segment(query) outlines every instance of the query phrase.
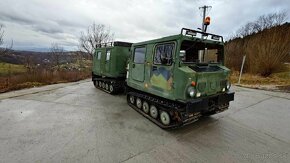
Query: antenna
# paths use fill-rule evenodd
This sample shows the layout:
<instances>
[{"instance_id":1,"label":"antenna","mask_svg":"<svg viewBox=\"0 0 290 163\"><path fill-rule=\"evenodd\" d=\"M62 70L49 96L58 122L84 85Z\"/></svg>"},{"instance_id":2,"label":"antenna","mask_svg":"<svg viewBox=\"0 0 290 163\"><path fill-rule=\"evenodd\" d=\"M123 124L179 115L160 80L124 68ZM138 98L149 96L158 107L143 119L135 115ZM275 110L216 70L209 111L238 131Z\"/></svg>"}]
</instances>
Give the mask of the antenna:
<instances>
[{"instance_id":1,"label":"antenna","mask_svg":"<svg viewBox=\"0 0 290 163\"><path fill-rule=\"evenodd\" d=\"M205 19L206 19L206 15L207 11L210 11L208 10L212 8L212 6L208 6L204 5L204 6L198 8L201 10L202 10L203 17L202 20L202 32L206 32L206 29L208 24L206 24ZM207 18L209 18L208 16Z\"/></svg>"}]
</instances>

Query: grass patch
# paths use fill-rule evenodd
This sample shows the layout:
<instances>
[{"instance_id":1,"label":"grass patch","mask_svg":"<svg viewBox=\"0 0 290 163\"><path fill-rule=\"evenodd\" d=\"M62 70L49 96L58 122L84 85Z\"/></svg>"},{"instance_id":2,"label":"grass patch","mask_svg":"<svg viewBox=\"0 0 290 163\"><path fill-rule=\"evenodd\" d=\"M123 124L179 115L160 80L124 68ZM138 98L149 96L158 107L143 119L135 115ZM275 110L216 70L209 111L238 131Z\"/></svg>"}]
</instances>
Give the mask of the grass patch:
<instances>
[{"instance_id":1,"label":"grass patch","mask_svg":"<svg viewBox=\"0 0 290 163\"><path fill-rule=\"evenodd\" d=\"M288 92L290 93L290 69L285 72L275 73L272 74L268 77L264 77L259 75L249 74L243 74L241 80L240 85L244 87L259 89L275 91L279 91ZM239 72L236 71L232 73L230 77L231 81L234 84L238 84Z\"/></svg>"},{"instance_id":2,"label":"grass patch","mask_svg":"<svg viewBox=\"0 0 290 163\"><path fill-rule=\"evenodd\" d=\"M245 85L281 85L283 86L290 85L290 70L289 72L275 73L268 77L264 77L259 75L247 74L247 73L242 75L241 79L240 84ZM237 82L238 84L239 72L236 71L232 73L230 78L232 83L236 84Z\"/></svg>"},{"instance_id":3,"label":"grass patch","mask_svg":"<svg viewBox=\"0 0 290 163\"><path fill-rule=\"evenodd\" d=\"M243 85L271 85L278 86L282 88L289 88L290 86L290 64L284 64L284 68L282 71L282 72L277 73L273 73L269 76L268 77L264 77L260 75L256 74L244 73L242 75L240 84ZM233 71L230 77L232 83L236 84L237 82L238 84L239 72L237 71Z\"/></svg>"},{"instance_id":4,"label":"grass patch","mask_svg":"<svg viewBox=\"0 0 290 163\"><path fill-rule=\"evenodd\" d=\"M33 82L24 82L26 83L21 83L14 86L13 89L15 90L19 89L28 88L37 87L45 85L45 83Z\"/></svg>"},{"instance_id":5,"label":"grass patch","mask_svg":"<svg viewBox=\"0 0 290 163\"><path fill-rule=\"evenodd\" d=\"M6 76L10 74L13 75L17 74L26 73L27 70L26 69L24 65L11 64L7 63L0 63L0 76Z\"/></svg>"}]
</instances>

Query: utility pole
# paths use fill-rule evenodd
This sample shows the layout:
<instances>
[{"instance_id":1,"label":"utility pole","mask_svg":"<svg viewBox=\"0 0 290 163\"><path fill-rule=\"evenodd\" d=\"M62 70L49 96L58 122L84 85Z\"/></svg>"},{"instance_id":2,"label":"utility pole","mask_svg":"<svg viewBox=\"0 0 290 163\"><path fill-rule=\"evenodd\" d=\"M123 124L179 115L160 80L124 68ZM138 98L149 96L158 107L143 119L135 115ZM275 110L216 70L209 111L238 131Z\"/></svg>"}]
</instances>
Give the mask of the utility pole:
<instances>
[{"instance_id":1,"label":"utility pole","mask_svg":"<svg viewBox=\"0 0 290 163\"><path fill-rule=\"evenodd\" d=\"M238 78L238 83L240 86L240 82L242 74L245 61L246 57L246 55L244 55L243 58L241 67L240 71L239 80Z\"/></svg>"},{"instance_id":2,"label":"utility pole","mask_svg":"<svg viewBox=\"0 0 290 163\"><path fill-rule=\"evenodd\" d=\"M202 32L205 32L205 24L204 23L207 11L212 8L212 6L208 6L204 5L204 6L198 8L201 10L202 10L203 17L202 22Z\"/></svg>"}]
</instances>

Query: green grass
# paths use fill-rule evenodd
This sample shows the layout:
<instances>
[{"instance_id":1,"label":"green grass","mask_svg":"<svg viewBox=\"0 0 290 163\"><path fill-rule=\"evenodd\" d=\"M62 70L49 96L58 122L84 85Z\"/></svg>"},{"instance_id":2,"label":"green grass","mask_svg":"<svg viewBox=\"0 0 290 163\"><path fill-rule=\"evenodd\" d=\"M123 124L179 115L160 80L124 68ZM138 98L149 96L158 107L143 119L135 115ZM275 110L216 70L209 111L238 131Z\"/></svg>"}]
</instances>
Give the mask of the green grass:
<instances>
[{"instance_id":1,"label":"green grass","mask_svg":"<svg viewBox=\"0 0 290 163\"><path fill-rule=\"evenodd\" d=\"M19 74L27 72L26 71L26 69L24 65L20 65L5 63L0 63L0 76L5 76L11 74L11 75L15 74Z\"/></svg>"}]
</instances>

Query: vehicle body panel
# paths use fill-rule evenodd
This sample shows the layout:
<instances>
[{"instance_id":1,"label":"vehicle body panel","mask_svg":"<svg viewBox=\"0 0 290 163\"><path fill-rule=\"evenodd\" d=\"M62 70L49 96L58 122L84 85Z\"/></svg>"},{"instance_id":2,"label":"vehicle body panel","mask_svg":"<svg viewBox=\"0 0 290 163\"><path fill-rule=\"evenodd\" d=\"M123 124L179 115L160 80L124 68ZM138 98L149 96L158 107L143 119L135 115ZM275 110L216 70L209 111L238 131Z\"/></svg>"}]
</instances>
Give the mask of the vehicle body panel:
<instances>
[{"instance_id":1,"label":"vehicle body panel","mask_svg":"<svg viewBox=\"0 0 290 163\"><path fill-rule=\"evenodd\" d=\"M93 66L92 71L93 69L93 74L100 76L103 76L112 78L125 77L126 73L126 68L128 57L129 57L131 44L129 43L119 45L120 42L115 42L115 46L108 46L100 47L96 48L95 54L93 58ZM101 55L101 56L98 55L102 54Z\"/></svg>"}]
</instances>

